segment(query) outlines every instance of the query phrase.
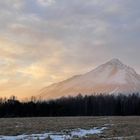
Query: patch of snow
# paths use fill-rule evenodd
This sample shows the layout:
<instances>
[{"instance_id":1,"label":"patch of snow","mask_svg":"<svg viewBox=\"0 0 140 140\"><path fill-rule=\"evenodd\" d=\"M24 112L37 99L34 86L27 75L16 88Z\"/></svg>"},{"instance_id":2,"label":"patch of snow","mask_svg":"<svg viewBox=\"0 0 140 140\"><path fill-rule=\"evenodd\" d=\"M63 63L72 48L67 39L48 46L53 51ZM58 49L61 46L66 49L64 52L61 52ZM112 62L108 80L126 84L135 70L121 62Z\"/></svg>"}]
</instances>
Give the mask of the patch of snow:
<instances>
[{"instance_id":1,"label":"patch of snow","mask_svg":"<svg viewBox=\"0 0 140 140\"><path fill-rule=\"evenodd\" d=\"M100 128L96 128L88 130L82 129L78 129L74 131L71 132L71 136L73 137L77 136L75 137L83 137L87 135L91 135L98 134L102 133L103 130L107 128L105 127L101 127L103 128L98 129Z\"/></svg>"},{"instance_id":2,"label":"patch of snow","mask_svg":"<svg viewBox=\"0 0 140 140\"><path fill-rule=\"evenodd\" d=\"M124 136L120 137L115 137L107 138L103 138L103 140L119 140L130 139L131 138L132 139L136 138L134 136L130 136L122 137Z\"/></svg>"},{"instance_id":3,"label":"patch of snow","mask_svg":"<svg viewBox=\"0 0 140 140\"><path fill-rule=\"evenodd\" d=\"M64 131L57 133L59 132L54 133L56 132L52 132L41 134L35 134L27 135L11 136L0 136L0 140L30 140L28 139L37 140L43 140L47 138L50 138L52 140L69 140L74 138L75 137L81 138L86 136L89 135L100 134L104 132L102 131L108 128L106 127L98 128L96 127L88 130L84 129L76 129L69 131L71 130L66 131L69 133L65 133L65 131Z\"/></svg>"},{"instance_id":4,"label":"patch of snow","mask_svg":"<svg viewBox=\"0 0 140 140\"><path fill-rule=\"evenodd\" d=\"M50 138L53 140L66 140L71 139L71 136L69 135L50 135Z\"/></svg>"},{"instance_id":5,"label":"patch of snow","mask_svg":"<svg viewBox=\"0 0 140 140\"><path fill-rule=\"evenodd\" d=\"M111 124L110 123L102 125L105 127L114 126L114 124Z\"/></svg>"}]
</instances>

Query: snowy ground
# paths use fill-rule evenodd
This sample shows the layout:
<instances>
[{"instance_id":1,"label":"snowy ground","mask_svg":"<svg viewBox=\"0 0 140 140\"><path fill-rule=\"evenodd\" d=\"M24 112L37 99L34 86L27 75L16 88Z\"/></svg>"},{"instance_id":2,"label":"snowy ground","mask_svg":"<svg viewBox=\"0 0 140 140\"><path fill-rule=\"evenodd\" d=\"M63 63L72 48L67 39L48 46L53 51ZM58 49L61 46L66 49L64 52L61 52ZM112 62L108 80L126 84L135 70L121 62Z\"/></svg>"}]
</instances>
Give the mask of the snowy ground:
<instances>
[{"instance_id":1,"label":"snowy ground","mask_svg":"<svg viewBox=\"0 0 140 140\"><path fill-rule=\"evenodd\" d=\"M63 140L67 138L73 139L73 137L81 137L79 138L80 140L82 136L89 135L85 140L87 139L108 140L114 139L115 140L121 139L132 140L132 139L137 140L135 139L140 140L140 117L138 116L129 117L129 116L122 117L121 115L120 117L114 116L110 117L104 116L106 117L49 117L27 118L0 118L0 140L39 140L39 138L42 140L47 139L45 138L50 137L54 140ZM108 129L103 129L105 127ZM77 129L77 128L81 128L82 129Z\"/></svg>"},{"instance_id":2,"label":"snowy ground","mask_svg":"<svg viewBox=\"0 0 140 140\"><path fill-rule=\"evenodd\" d=\"M139 140L134 137L136 136L124 136L126 137L122 136L123 137L117 137L105 138L101 140Z\"/></svg>"},{"instance_id":3,"label":"snowy ground","mask_svg":"<svg viewBox=\"0 0 140 140\"><path fill-rule=\"evenodd\" d=\"M85 137L89 135L92 135L99 134L103 133L104 130L108 128L106 127L99 128L95 127L93 128L88 130L84 129L80 129L66 130L59 132L53 133L55 132L50 132L42 134L38 134L26 135L22 134L24 135L14 136L0 136L0 140L30 140L28 139L35 140L43 140L47 138L50 138L52 140L69 140L73 138L78 138Z\"/></svg>"}]
</instances>

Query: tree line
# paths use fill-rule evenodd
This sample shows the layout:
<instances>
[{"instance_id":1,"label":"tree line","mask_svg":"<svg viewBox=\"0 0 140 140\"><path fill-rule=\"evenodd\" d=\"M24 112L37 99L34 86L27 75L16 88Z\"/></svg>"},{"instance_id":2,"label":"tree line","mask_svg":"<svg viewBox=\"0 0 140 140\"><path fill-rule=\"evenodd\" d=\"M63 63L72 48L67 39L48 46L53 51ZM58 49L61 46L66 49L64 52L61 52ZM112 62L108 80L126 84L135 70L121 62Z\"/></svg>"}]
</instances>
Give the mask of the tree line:
<instances>
[{"instance_id":1,"label":"tree line","mask_svg":"<svg viewBox=\"0 0 140 140\"><path fill-rule=\"evenodd\" d=\"M112 95L105 95L103 94L99 95L95 95L83 96L79 94L78 96L74 97L63 97L58 99L46 101L41 100L37 100L37 99L33 97L30 101L20 101L14 96L8 99L4 98L0 98L0 117L42 117L49 116L47 117L56 116L117 116L136 115L140 115L140 94L132 94L127 96L122 94L116 95L118 96Z\"/></svg>"}]
</instances>

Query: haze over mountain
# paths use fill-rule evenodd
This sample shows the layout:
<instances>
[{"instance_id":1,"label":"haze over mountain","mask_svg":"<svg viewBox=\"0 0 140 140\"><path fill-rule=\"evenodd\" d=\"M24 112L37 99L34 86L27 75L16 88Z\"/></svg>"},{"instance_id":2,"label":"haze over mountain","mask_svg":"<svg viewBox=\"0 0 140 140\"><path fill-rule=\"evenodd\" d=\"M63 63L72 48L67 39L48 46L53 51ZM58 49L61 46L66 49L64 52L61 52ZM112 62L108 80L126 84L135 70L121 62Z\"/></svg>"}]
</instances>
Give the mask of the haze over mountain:
<instances>
[{"instance_id":1,"label":"haze over mountain","mask_svg":"<svg viewBox=\"0 0 140 140\"><path fill-rule=\"evenodd\" d=\"M107 94L116 94L120 93L124 94L128 94L140 92L140 75L136 73L136 71L132 68L122 63L120 60L116 59L112 59L106 63L99 66L93 70L89 72L82 75L78 75L74 76L71 78L61 82L53 84L41 90L41 92L40 97L43 99L50 99L51 97L58 98L64 96L70 96L68 95L74 96L80 93L85 95L94 94L98 94L102 93Z\"/></svg>"}]
</instances>

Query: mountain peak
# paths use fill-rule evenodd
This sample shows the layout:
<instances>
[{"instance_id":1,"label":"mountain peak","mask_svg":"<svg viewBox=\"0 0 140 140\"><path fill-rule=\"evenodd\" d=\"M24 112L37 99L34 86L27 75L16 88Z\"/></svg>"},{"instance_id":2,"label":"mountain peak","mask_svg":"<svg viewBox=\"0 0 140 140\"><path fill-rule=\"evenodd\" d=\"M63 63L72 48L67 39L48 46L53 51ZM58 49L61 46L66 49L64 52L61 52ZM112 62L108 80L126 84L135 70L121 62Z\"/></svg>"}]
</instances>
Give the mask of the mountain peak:
<instances>
[{"instance_id":1,"label":"mountain peak","mask_svg":"<svg viewBox=\"0 0 140 140\"><path fill-rule=\"evenodd\" d=\"M116 68L125 70L126 71L132 74L137 74L135 70L127 65L126 65L119 60L119 59L114 58L112 59L103 65L106 65L104 66L110 65Z\"/></svg>"},{"instance_id":2,"label":"mountain peak","mask_svg":"<svg viewBox=\"0 0 140 140\"><path fill-rule=\"evenodd\" d=\"M78 94L79 93L86 94L90 94L94 93L98 94L103 93L114 94L121 93L125 94L134 93L140 92L140 78L139 74L136 73L134 69L124 64L118 59L115 58L99 66L93 70L89 72L79 76L73 77L69 79L51 86L47 87L46 87L44 91L39 95L44 98L51 98L53 93L54 97L60 97L69 95L73 96Z\"/></svg>"},{"instance_id":3,"label":"mountain peak","mask_svg":"<svg viewBox=\"0 0 140 140\"><path fill-rule=\"evenodd\" d=\"M115 63L122 63L119 59L115 58L112 59L108 62Z\"/></svg>"},{"instance_id":4,"label":"mountain peak","mask_svg":"<svg viewBox=\"0 0 140 140\"><path fill-rule=\"evenodd\" d=\"M114 58L112 59L108 62L107 63L114 65L124 66L124 64L118 59Z\"/></svg>"}]
</instances>

